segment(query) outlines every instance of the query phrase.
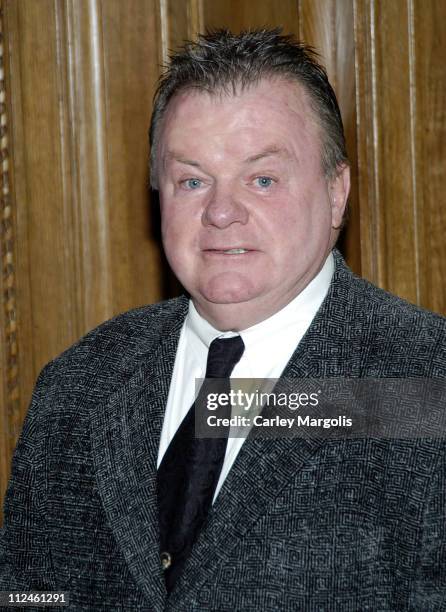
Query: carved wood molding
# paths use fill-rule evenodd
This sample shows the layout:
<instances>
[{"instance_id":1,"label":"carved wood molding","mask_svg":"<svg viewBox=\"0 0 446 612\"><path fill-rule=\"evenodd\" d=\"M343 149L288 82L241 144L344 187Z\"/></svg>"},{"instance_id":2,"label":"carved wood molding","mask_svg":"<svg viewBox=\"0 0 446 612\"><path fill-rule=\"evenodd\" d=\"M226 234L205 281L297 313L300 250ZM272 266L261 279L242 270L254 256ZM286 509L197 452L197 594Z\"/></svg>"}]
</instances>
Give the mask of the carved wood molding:
<instances>
[{"instance_id":1,"label":"carved wood molding","mask_svg":"<svg viewBox=\"0 0 446 612\"><path fill-rule=\"evenodd\" d=\"M5 420L9 427L9 435L15 439L17 432L13 424L18 424L20 420L20 389L18 355L17 312L15 254L15 241L16 231L11 190L10 167L8 108L9 104L5 73L5 39L4 16L5 6L3 0L0 4L0 180L1 184L0 199L0 213L1 217L0 234L2 278L2 301L5 345L4 349L5 367L4 379L5 383ZM10 444L15 444L11 439Z\"/></svg>"}]
</instances>

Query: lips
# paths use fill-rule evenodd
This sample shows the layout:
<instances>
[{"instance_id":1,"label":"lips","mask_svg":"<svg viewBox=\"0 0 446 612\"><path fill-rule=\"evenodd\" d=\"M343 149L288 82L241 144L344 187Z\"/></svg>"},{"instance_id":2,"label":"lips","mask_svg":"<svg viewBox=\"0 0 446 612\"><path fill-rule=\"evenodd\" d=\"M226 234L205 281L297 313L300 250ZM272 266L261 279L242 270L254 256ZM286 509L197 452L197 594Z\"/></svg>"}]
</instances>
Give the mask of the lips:
<instances>
[{"instance_id":1,"label":"lips","mask_svg":"<svg viewBox=\"0 0 446 612\"><path fill-rule=\"evenodd\" d=\"M233 255L237 255L244 254L249 252L249 249L248 249L237 247L238 248L220 249L206 249L205 252L210 253Z\"/></svg>"},{"instance_id":2,"label":"lips","mask_svg":"<svg viewBox=\"0 0 446 612\"><path fill-rule=\"evenodd\" d=\"M230 254L242 254L248 252L246 249L242 248L232 248L234 249L229 249L224 251L225 253Z\"/></svg>"},{"instance_id":3,"label":"lips","mask_svg":"<svg viewBox=\"0 0 446 612\"><path fill-rule=\"evenodd\" d=\"M211 253L234 255L243 254L251 252L257 250L245 245L244 246L238 245L224 245L222 246L206 246L201 249L203 252L213 254Z\"/></svg>"}]
</instances>

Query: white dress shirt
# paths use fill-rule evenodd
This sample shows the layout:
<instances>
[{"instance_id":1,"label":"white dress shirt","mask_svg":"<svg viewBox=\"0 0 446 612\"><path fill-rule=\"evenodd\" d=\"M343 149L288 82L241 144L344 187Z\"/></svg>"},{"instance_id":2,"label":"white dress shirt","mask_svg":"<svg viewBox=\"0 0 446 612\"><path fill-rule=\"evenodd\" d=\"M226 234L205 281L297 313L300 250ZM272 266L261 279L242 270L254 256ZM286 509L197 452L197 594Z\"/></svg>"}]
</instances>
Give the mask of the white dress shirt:
<instances>
[{"instance_id":1,"label":"white dress shirt","mask_svg":"<svg viewBox=\"0 0 446 612\"><path fill-rule=\"evenodd\" d=\"M231 378L279 378L292 355L313 320L327 293L334 270L334 256L330 253L322 269L303 291L282 309L267 319L239 333L245 345L244 353L232 373ZM183 419L189 410L195 398L196 380L205 377L207 357L210 343L217 337L230 337L239 334L232 332L222 332L216 329L199 314L190 300L189 309L180 336L162 429L158 457L158 467L169 444ZM225 479L243 444L245 438L229 437L224 462L213 500L215 500Z\"/></svg>"}]
</instances>

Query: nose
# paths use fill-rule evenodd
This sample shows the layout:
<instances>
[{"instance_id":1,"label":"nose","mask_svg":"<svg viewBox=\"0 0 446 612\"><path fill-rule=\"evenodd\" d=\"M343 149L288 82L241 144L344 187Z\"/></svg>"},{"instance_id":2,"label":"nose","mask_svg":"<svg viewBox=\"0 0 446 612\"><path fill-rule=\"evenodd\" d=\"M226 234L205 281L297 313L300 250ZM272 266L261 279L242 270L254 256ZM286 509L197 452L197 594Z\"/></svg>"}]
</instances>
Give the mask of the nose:
<instances>
[{"instance_id":1,"label":"nose","mask_svg":"<svg viewBox=\"0 0 446 612\"><path fill-rule=\"evenodd\" d=\"M225 189L221 188L215 188L210 199L207 203L203 211L202 218L202 222L204 226L212 226L223 229L234 223L246 224L249 218L249 214L247 209L236 195L234 190L229 187Z\"/></svg>"}]
</instances>

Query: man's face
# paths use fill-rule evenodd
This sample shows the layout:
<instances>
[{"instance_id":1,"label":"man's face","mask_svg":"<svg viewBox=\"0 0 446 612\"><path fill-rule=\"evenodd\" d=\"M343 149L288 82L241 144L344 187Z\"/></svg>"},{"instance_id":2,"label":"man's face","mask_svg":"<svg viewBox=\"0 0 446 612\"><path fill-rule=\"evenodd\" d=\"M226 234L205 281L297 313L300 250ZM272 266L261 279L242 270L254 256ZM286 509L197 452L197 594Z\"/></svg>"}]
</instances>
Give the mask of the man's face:
<instances>
[{"instance_id":1,"label":"man's face","mask_svg":"<svg viewBox=\"0 0 446 612\"><path fill-rule=\"evenodd\" d=\"M320 130L306 95L299 85L282 80L263 81L237 95L211 95L204 92L187 91L179 94L169 103L161 130L158 158L160 162L159 179L163 242L167 258L174 272L190 294L199 313L219 329L244 329L272 315L288 303L308 284L321 268L336 236L335 228L340 225L349 187L348 168L343 168L336 179L328 182L322 170Z\"/></svg>"}]
</instances>

